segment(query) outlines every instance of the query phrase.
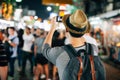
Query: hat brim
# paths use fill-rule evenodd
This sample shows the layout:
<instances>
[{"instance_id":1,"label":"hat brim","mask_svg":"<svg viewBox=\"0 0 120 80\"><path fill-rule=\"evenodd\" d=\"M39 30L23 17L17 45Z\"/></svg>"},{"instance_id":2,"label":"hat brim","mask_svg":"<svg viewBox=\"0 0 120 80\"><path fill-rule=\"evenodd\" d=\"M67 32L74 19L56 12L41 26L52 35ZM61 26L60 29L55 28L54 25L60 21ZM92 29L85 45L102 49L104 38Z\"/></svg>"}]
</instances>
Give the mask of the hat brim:
<instances>
[{"instance_id":1,"label":"hat brim","mask_svg":"<svg viewBox=\"0 0 120 80\"><path fill-rule=\"evenodd\" d=\"M78 34L82 34L89 33L91 28L89 21L86 26L88 28L84 31L86 32L77 32L73 30L70 29L68 25L67 27L66 21L69 16L70 18L70 14L66 14L68 15L64 15L62 19L62 21L65 26L67 31Z\"/></svg>"},{"instance_id":2,"label":"hat brim","mask_svg":"<svg viewBox=\"0 0 120 80\"><path fill-rule=\"evenodd\" d=\"M62 19L62 21L66 28L68 28L68 27L66 23L67 18L71 15L69 14L65 15L64 15Z\"/></svg>"}]
</instances>

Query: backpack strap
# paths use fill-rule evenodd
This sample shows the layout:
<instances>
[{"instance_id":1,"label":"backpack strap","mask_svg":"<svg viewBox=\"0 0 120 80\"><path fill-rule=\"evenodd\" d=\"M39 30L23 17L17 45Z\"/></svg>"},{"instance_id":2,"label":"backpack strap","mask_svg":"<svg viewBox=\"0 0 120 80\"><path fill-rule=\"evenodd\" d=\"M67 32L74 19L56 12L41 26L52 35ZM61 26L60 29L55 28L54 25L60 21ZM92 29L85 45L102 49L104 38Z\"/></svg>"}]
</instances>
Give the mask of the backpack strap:
<instances>
[{"instance_id":1,"label":"backpack strap","mask_svg":"<svg viewBox=\"0 0 120 80\"><path fill-rule=\"evenodd\" d=\"M16 36L10 40L13 42L14 39L17 38Z\"/></svg>"},{"instance_id":2,"label":"backpack strap","mask_svg":"<svg viewBox=\"0 0 120 80\"><path fill-rule=\"evenodd\" d=\"M95 71L94 64L94 60L92 55L89 55L89 56L91 67L92 79L92 80L96 80L95 74L96 72Z\"/></svg>"},{"instance_id":3,"label":"backpack strap","mask_svg":"<svg viewBox=\"0 0 120 80\"><path fill-rule=\"evenodd\" d=\"M78 75L78 80L80 80L82 75L83 69L83 62L81 57L77 57L79 61L80 65Z\"/></svg>"},{"instance_id":4,"label":"backpack strap","mask_svg":"<svg viewBox=\"0 0 120 80\"><path fill-rule=\"evenodd\" d=\"M94 61L94 57L93 56L94 54L92 45L88 43L86 43L86 52L88 55L90 60L91 70L92 76L92 80L96 80L95 74Z\"/></svg>"},{"instance_id":5,"label":"backpack strap","mask_svg":"<svg viewBox=\"0 0 120 80\"><path fill-rule=\"evenodd\" d=\"M89 55L94 55L93 49L91 44L89 43L85 43L86 47L85 51L86 49L86 54Z\"/></svg>"},{"instance_id":6,"label":"backpack strap","mask_svg":"<svg viewBox=\"0 0 120 80\"><path fill-rule=\"evenodd\" d=\"M64 48L64 49L68 54L70 58L77 57L78 55L77 56L77 51L75 50L74 49L70 43L69 45L65 45Z\"/></svg>"},{"instance_id":7,"label":"backpack strap","mask_svg":"<svg viewBox=\"0 0 120 80\"><path fill-rule=\"evenodd\" d=\"M82 76L83 68L83 63L82 59L79 55L78 53L77 55L77 52L73 47L72 45L65 45L64 48L65 50L68 54L70 58L77 57L77 59L78 59L80 64L79 69L78 76L78 80L80 80L81 76Z\"/></svg>"}]
</instances>

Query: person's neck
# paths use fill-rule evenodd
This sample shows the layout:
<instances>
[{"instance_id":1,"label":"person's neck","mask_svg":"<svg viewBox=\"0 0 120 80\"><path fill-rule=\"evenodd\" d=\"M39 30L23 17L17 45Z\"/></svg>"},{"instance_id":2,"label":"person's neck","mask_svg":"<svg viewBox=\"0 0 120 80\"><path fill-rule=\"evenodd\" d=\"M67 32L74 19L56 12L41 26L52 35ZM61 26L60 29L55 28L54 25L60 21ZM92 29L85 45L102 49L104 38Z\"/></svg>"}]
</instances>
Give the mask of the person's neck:
<instances>
[{"instance_id":1,"label":"person's neck","mask_svg":"<svg viewBox=\"0 0 120 80\"><path fill-rule=\"evenodd\" d=\"M41 35L40 38L44 38L44 35Z\"/></svg>"},{"instance_id":2,"label":"person's neck","mask_svg":"<svg viewBox=\"0 0 120 80\"><path fill-rule=\"evenodd\" d=\"M84 45L85 44L85 40L82 36L81 38L77 38L71 37L70 42L71 40L71 45L74 47L78 47Z\"/></svg>"},{"instance_id":3,"label":"person's neck","mask_svg":"<svg viewBox=\"0 0 120 80\"><path fill-rule=\"evenodd\" d=\"M10 36L14 36L14 34L10 34Z\"/></svg>"},{"instance_id":4,"label":"person's neck","mask_svg":"<svg viewBox=\"0 0 120 80\"><path fill-rule=\"evenodd\" d=\"M30 33L25 33L28 35L30 35Z\"/></svg>"}]
</instances>

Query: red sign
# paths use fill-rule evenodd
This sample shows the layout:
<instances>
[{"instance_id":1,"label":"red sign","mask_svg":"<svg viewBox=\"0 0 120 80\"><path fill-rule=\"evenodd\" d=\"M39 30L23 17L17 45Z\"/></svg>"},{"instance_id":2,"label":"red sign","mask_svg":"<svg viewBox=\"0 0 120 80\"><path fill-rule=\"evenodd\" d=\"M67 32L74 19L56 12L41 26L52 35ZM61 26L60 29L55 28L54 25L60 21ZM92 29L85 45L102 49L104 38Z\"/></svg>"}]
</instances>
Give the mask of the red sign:
<instances>
[{"instance_id":1,"label":"red sign","mask_svg":"<svg viewBox=\"0 0 120 80\"><path fill-rule=\"evenodd\" d=\"M71 0L42 0L42 4L46 4L44 5L49 4L73 4L73 1Z\"/></svg>"}]
</instances>

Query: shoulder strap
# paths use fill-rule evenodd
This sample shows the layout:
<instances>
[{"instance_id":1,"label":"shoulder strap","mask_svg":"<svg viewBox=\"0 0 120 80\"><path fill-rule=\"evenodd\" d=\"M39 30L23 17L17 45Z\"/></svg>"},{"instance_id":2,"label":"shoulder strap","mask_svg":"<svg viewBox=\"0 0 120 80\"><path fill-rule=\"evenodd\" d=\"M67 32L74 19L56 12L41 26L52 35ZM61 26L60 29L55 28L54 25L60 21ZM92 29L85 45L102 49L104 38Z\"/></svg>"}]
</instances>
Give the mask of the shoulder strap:
<instances>
[{"instance_id":1,"label":"shoulder strap","mask_svg":"<svg viewBox=\"0 0 120 80\"><path fill-rule=\"evenodd\" d=\"M14 37L10 40L12 41L16 38L18 37Z\"/></svg>"},{"instance_id":2,"label":"shoulder strap","mask_svg":"<svg viewBox=\"0 0 120 80\"><path fill-rule=\"evenodd\" d=\"M87 43L86 44L86 52L88 55L90 60L91 70L92 76L92 80L96 80L95 73L94 60L94 56L93 58L94 55L93 48L91 44Z\"/></svg>"},{"instance_id":3,"label":"shoulder strap","mask_svg":"<svg viewBox=\"0 0 120 80\"><path fill-rule=\"evenodd\" d=\"M78 75L76 76L78 76L78 80L80 80L81 76L82 76L83 68L83 63L82 58L78 55L76 50L74 49L72 45L65 45L64 48L67 52L70 57L70 58L77 57L77 59L78 59L80 64L79 69ZM79 57L78 58L78 56L79 56Z\"/></svg>"},{"instance_id":4,"label":"shoulder strap","mask_svg":"<svg viewBox=\"0 0 120 80\"><path fill-rule=\"evenodd\" d=\"M77 57L77 51L71 46L73 45L68 44L70 45L67 45L63 46L65 50L68 54L70 58Z\"/></svg>"},{"instance_id":5,"label":"shoulder strap","mask_svg":"<svg viewBox=\"0 0 120 80\"><path fill-rule=\"evenodd\" d=\"M83 69L83 62L81 57L77 57L79 61L80 64L79 69L78 76L78 80L80 80L82 75Z\"/></svg>"},{"instance_id":6,"label":"shoulder strap","mask_svg":"<svg viewBox=\"0 0 120 80\"><path fill-rule=\"evenodd\" d=\"M85 43L86 47L86 54L89 55L94 55L94 53L92 45L89 43Z\"/></svg>"},{"instance_id":7,"label":"shoulder strap","mask_svg":"<svg viewBox=\"0 0 120 80\"><path fill-rule=\"evenodd\" d=\"M92 80L96 80L95 73L96 73L95 70L94 63L94 59L92 55L89 55L90 63L91 67L92 79Z\"/></svg>"}]
</instances>

